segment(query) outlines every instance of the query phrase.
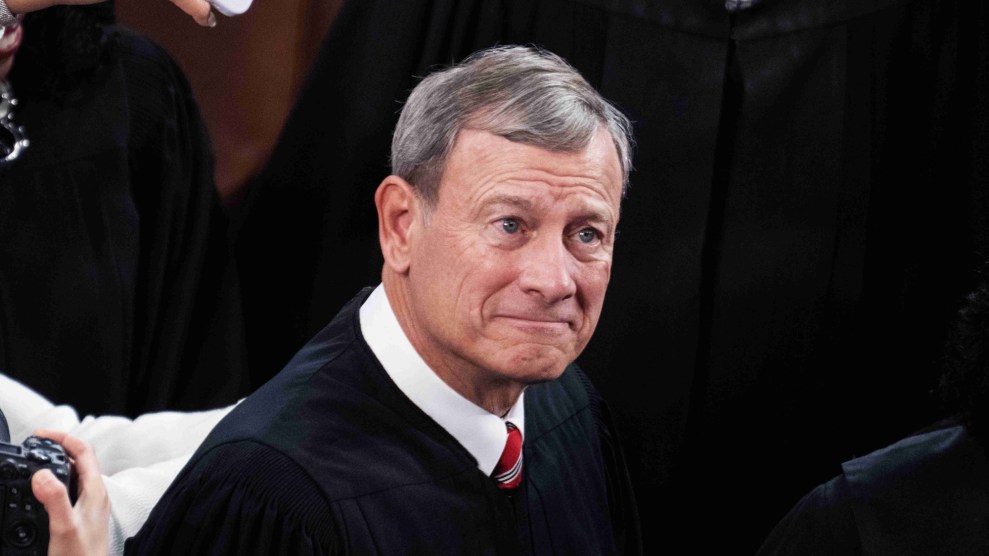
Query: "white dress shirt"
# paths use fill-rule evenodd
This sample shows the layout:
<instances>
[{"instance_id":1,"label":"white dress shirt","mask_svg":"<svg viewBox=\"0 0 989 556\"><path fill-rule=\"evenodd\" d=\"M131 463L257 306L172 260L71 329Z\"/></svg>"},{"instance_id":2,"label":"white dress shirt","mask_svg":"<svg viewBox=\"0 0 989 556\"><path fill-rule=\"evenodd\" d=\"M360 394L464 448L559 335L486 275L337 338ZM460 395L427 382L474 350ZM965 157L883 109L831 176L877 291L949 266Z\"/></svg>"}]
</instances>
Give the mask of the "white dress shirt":
<instances>
[{"instance_id":1,"label":"white dress shirt","mask_svg":"<svg viewBox=\"0 0 989 556\"><path fill-rule=\"evenodd\" d=\"M494 415L462 396L436 375L411 344L401 327L391 307L383 286L379 285L361 307L359 315L361 328L365 340L391 379L409 399L457 440L476 460L479 469L487 475L491 475L504 449L507 439L506 422L512 422L525 435L523 394L504 418Z\"/></svg>"}]
</instances>

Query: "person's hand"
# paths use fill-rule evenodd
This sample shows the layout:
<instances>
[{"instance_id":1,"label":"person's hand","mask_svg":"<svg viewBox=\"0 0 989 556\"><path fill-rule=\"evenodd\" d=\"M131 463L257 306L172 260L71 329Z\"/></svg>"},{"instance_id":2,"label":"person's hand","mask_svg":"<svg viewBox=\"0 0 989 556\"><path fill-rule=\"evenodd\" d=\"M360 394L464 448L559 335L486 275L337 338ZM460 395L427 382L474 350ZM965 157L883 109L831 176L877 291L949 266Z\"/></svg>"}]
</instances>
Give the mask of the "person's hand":
<instances>
[{"instance_id":1,"label":"person's hand","mask_svg":"<svg viewBox=\"0 0 989 556\"><path fill-rule=\"evenodd\" d=\"M199 25L203 26L214 27L216 24L216 20L211 8L211 4L206 0L169 0L180 9L192 17Z\"/></svg>"},{"instance_id":2,"label":"person's hand","mask_svg":"<svg viewBox=\"0 0 989 556\"><path fill-rule=\"evenodd\" d=\"M40 430L35 432L36 436L49 438L61 444L72 460L77 474L78 500L73 508L65 485L46 469L36 472L32 478L32 490L36 499L43 504L49 515L49 556L102 556L107 554L109 549L109 528L110 502L92 449L84 442L63 432Z\"/></svg>"},{"instance_id":3,"label":"person's hand","mask_svg":"<svg viewBox=\"0 0 989 556\"><path fill-rule=\"evenodd\" d=\"M23 14L57 5L82 5L99 3L105 0L6 0L9 9L15 14ZM192 17L199 25L213 27L217 23L208 0L169 0L184 12Z\"/></svg>"}]
</instances>

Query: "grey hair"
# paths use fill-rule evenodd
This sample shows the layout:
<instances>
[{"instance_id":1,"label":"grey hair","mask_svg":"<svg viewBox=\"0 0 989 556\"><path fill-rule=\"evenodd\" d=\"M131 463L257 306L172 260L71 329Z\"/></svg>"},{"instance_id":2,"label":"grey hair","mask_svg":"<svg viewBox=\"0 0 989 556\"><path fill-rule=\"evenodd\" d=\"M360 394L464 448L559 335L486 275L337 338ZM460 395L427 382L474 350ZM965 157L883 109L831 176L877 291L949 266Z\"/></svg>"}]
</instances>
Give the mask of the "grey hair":
<instances>
[{"instance_id":1,"label":"grey hair","mask_svg":"<svg viewBox=\"0 0 989 556\"><path fill-rule=\"evenodd\" d=\"M413 90L402 110L393 136L391 156L392 173L411 183L428 206L435 206L441 177L448 157L461 130L469 128L489 132L513 141L556 152L579 152L585 148L603 124L612 137L622 169L623 191L627 186L631 163L632 138L630 121L604 98L571 66L557 55L537 48L517 46L501 46L476 52L460 63L425 77Z\"/></svg>"}]
</instances>

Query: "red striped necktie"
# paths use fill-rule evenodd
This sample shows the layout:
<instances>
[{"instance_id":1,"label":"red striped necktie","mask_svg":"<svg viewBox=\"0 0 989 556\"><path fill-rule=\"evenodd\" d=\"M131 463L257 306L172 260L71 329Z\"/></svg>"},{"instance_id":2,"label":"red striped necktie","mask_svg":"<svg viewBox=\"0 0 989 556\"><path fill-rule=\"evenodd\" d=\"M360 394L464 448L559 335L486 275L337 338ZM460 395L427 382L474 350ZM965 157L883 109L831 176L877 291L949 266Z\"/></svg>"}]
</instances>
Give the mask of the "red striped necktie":
<instances>
[{"instance_id":1,"label":"red striped necktie","mask_svg":"<svg viewBox=\"0 0 989 556\"><path fill-rule=\"evenodd\" d=\"M508 422L506 425L508 433L506 445L500 458L492 474L500 489L513 490L520 484L522 477L522 434L514 424Z\"/></svg>"}]
</instances>

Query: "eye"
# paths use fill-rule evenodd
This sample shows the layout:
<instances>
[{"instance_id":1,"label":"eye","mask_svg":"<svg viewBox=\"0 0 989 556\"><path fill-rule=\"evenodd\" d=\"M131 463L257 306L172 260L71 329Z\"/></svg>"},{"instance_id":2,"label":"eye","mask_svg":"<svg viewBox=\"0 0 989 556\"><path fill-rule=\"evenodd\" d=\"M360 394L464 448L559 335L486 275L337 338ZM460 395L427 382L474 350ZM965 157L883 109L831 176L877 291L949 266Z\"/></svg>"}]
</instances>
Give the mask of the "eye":
<instances>
[{"instance_id":1,"label":"eye","mask_svg":"<svg viewBox=\"0 0 989 556\"><path fill-rule=\"evenodd\" d=\"M579 241L583 243L588 244L595 242L600 237L596 229L590 228L584 228L577 233L577 237Z\"/></svg>"},{"instance_id":2,"label":"eye","mask_svg":"<svg viewBox=\"0 0 989 556\"><path fill-rule=\"evenodd\" d=\"M501 221L502 230L509 234L513 234L517 233L520 229L520 225L519 221L515 218L503 218Z\"/></svg>"}]
</instances>

